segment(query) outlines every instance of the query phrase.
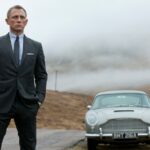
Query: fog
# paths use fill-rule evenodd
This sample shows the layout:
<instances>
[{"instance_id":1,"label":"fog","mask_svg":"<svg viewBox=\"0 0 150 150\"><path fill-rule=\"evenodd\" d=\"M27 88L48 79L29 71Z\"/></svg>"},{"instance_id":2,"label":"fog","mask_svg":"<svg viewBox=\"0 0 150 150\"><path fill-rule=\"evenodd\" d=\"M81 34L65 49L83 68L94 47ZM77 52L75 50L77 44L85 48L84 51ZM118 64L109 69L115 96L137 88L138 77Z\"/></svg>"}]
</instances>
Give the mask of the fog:
<instances>
[{"instance_id":1,"label":"fog","mask_svg":"<svg viewBox=\"0 0 150 150\"><path fill-rule=\"evenodd\" d=\"M136 89L140 86L142 86L150 84L150 58L149 60L150 52L150 42L149 31L143 34L137 30L136 33L130 32L117 33L118 29L112 36L112 33L103 34L103 36L99 35L92 36L78 40L71 45L68 43L63 50L63 46L60 48L58 47L62 45L60 43L54 47L60 50L59 54L55 51L48 55L47 63L49 67L49 83L48 87L51 89L55 89L62 91L68 91L86 93L94 93L98 92L102 90L119 89ZM56 76L56 70L57 72L57 79ZM57 88L55 87L57 83Z\"/></svg>"},{"instance_id":2,"label":"fog","mask_svg":"<svg viewBox=\"0 0 150 150\"><path fill-rule=\"evenodd\" d=\"M54 89L64 91L68 91L80 93L89 94L95 94L98 92L106 90L110 90L115 89L115 90L124 89L136 89L140 86L146 85L149 83L146 81L150 81L150 75L149 77L150 71L148 70L143 70L139 71L135 70L134 71L128 70L113 70L110 69L101 71L93 72L83 72L64 74L58 74L59 78L57 80L57 84L55 88L55 82L51 82L51 89ZM52 73L49 80L52 81L56 80L55 79L55 75L54 77ZM150 90L150 89L146 89L149 90Z\"/></svg>"},{"instance_id":3,"label":"fog","mask_svg":"<svg viewBox=\"0 0 150 150\"><path fill-rule=\"evenodd\" d=\"M141 50L137 53L133 52L136 49L130 49L130 51L126 50L118 49L118 52L114 50L114 51L103 49L96 50L96 49L90 51L87 47L87 49L79 51L75 50L71 53L67 52L66 55L62 55L58 56L54 55L48 57L47 61L48 67L49 77L49 81L50 81L48 86L50 89L54 89L62 91L68 91L86 93L92 93L98 92L102 90L125 88L126 89L130 88L135 89L140 86L146 85L150 84L150 73L149 66L150 62L149 58L149 54L146 50L145 52Z\"/></svg>"},{"instance_id":4,"label":"fog","mask_svg":"<svg viewBox=\"0 0 150 150\"><path fill-rule=\"evenodd\" d=\"M150 52L150 1L148 0L62 0L41 0L37 1L23 0L7 0L1 4L0 17L1 22L0 27L0 34L2 35L8 32L8 28L5 23L6 12L9 7L16 4L21 4L27 9L29 21L25 31L25 34L30 37L41 42L43 46L46 58L46 64L49 76L47 88L52 90L65 91L80 92L85 93L98 92L102 90L113 89L118 89L122 88L126 89L131 88L133 89L142 86L150 84L150 58L149 60Z\"/></svg>"}]
</instances>

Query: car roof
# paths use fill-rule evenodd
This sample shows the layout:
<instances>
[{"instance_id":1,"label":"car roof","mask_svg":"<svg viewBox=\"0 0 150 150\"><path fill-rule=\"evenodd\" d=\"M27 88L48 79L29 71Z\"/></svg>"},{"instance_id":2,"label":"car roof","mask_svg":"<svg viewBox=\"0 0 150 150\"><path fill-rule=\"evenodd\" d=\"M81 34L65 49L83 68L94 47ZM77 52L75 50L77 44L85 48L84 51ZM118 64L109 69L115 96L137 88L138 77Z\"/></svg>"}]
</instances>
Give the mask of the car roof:
<instances>
[{"instance_id":1,"label":"car roof","mask_svg":"<svg viewBox=\"0 0 150 150\"><path fill-rule=\"evenodd\" d=\"M138 90L113 90L111 91L106 91L97 93L96 96L106 94L125 94L129 93L142 94L146 94L146 92Z\"/></svg>"}]
</instances>

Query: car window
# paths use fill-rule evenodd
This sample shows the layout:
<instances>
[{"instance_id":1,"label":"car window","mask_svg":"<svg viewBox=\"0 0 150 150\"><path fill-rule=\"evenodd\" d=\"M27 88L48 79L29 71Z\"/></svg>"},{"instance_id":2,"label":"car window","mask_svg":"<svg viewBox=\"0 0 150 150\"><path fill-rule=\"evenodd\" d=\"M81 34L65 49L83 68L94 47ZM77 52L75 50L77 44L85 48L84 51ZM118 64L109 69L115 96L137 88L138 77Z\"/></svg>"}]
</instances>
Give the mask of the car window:
<instances>
[{"instance_id":1,"label":"car window","mask_svg":"<svg viewBox=\"0 0 150 150\"><path fill-rule=\"evenodd\" d=\"M108 94L100 95L96 97L95 97L92 108L95 109L109 107L134 107L132 106L137 107L150 107L150 104L147 96L143 94L137 94L131 93L127 94L129 93L122 94L118 93L120 94Z\"/></svg>"}]
</instances>

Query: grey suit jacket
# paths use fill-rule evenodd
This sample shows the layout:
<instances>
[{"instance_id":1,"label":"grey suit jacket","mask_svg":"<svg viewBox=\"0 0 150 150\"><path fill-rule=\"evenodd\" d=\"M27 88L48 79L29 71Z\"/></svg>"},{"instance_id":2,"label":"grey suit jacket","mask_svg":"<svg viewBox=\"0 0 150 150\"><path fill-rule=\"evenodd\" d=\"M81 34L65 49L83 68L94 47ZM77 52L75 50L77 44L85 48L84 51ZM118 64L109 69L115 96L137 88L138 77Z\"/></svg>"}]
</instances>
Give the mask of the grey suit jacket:
<instances>
[{"instance_id":1,"label":"grey suit jacket","mask_svg":"<svg viewBox=\"0 0 150 150\"><path fill-rule=\"evenodd\" d=\"M1 37L0 38L0 113L4 113L9 111L15 99L17 90L18 90L20 94L25 100L30 101L38 101L43 102L43 101L45 97L46 90L47 74L45 64L45 59L43 51L42 46L39 42L34 41L25 36L24 37L24 43L23 54L21 64L18 68L16 67L13 55L13 52L10 40L9 34L6 35Z\"/></svg>"}]
</instances>

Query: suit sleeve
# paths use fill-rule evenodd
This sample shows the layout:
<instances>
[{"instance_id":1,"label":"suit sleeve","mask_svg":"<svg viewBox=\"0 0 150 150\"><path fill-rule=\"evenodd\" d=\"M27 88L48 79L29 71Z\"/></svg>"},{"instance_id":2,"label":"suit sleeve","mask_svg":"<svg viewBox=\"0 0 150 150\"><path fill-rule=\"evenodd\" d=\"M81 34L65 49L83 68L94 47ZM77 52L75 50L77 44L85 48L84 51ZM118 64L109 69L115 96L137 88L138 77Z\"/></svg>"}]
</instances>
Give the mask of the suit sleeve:
<instances>
[{"instance_id":1,"label":"suit sleeve","mask_svg":"<svg viewBox=\"0 0 150 150\"><path fill-rule=\"evenodd\" d=\"M38 51L35 67L35 73L34 71L35 77L36 91L38 98L38 100L42 103L44 100L46 92L46 91L47 75L45 63L45 58L42 46L39 42L38 45L39 43L38 47Z\"/></svg>"}]
</instances>

